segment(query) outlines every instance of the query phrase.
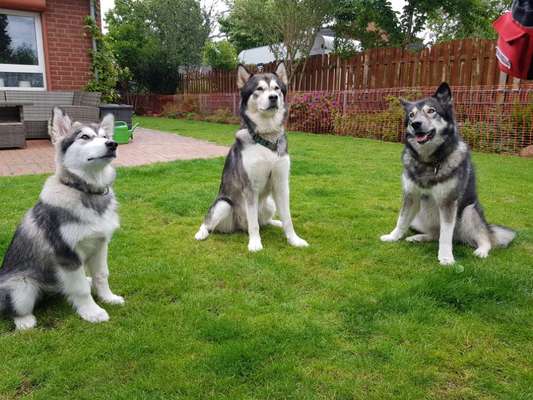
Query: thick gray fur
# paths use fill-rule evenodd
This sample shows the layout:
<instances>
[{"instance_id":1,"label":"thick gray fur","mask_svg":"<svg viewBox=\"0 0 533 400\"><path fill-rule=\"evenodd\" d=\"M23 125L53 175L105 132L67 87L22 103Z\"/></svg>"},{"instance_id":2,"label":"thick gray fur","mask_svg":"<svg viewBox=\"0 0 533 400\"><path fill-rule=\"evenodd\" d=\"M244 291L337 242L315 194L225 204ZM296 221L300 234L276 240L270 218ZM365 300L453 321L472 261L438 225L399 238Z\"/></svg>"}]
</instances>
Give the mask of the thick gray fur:
<instances>
[{"instance_id":1,"label":"thick gray fur","mask_svg":"<svg viewBox=\"0 0 533 400\"><path fill-rule=\"evenodd\" d=\"M512 229L487 223L477 194L475 173L468 147L459 134L453 108L451 90L445 82L437 90L434 96L411 102L402 100L406 115L405 119L406 135L402 159L404 170L402 178L404 190L404 203L395 229L388 235L382 235L382 241L393 241L401 239L410 227L420 233L406 238L411 242L439 240L439 259L443 265L454 263L450 240L466 243L476 248L475 255L485 258L492 247L506 247L517 235Z\"/></svg>"}]
</instances>

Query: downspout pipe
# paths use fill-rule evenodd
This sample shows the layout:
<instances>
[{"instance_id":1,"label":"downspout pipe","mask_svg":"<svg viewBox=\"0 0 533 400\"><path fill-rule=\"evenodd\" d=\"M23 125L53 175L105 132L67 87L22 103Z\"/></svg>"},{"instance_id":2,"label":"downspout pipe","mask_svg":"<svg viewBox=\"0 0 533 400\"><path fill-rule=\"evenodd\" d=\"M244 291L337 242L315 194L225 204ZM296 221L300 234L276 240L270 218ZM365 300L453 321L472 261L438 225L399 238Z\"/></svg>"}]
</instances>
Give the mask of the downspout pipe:
<instances>
[{"instance_id":1,"label":"downspout pipe","mask_svg":"<svg viewBox=\"0 0 533 400\"><path fill-rule=\"evenodd\" d=\"M97 23L96 18L96 4L95 0L90 0L90 15L94 22ZM92 43L93 51L95 54L97 51L97 47L96 40L93 35L92 39ZM98 82L98 71L95 71L95 78Z\"/></svg>"}]
</instances>

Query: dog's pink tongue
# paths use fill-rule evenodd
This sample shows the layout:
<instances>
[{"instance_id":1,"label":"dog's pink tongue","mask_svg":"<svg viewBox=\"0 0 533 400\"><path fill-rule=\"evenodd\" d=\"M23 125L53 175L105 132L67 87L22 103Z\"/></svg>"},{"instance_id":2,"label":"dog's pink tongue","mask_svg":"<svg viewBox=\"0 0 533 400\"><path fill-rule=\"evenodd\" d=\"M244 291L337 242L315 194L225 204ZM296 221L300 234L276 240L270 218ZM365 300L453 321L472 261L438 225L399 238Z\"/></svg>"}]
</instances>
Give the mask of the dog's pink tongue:
<instances>
[{"instance_id":1,"label":"dog's pink tongue","mask_svg":"<svg viewBox=\"0 0 533 400\"><path fill-rule=\"evenodd\" d=\"M422 136L416 136L416 141L419 143L425 142L428 136L428 134L426 134Z\"/></svg>"}]
</instances>

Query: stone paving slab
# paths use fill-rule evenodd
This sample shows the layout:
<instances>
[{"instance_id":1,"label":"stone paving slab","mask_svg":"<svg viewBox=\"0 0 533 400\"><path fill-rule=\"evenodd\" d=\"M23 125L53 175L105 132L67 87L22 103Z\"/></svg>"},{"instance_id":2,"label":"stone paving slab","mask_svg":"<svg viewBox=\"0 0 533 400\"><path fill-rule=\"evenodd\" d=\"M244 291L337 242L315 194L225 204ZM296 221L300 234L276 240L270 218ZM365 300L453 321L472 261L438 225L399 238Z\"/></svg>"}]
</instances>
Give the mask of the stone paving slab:
<instances>
[{"instance_id":1,"label":"stone paving slab","mask_svg":"<svg viewBox=\"0 0 533 400\"><path fill-rule=\"evenodd\" d=\"M138 127L135 132L134 140L127 144L119 145L117 158L112 164L118 167L127 166L137 166L160 162L208 158L226 156L228 152L228 147L223 146L196 139ZM0 150L0 176L8 176L53 173L55 169L55 152L49 140L28 140L26 149Z\"/></svg>"}]
</instances>

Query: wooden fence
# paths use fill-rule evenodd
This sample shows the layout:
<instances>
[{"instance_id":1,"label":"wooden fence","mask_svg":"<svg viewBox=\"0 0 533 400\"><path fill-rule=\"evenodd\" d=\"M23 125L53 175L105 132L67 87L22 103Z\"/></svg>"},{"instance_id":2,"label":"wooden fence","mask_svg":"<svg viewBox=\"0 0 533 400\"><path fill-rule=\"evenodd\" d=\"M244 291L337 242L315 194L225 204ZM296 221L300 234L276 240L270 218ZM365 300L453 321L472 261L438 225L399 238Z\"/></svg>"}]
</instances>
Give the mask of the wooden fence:
<instances>
[{"instance_id":1,"label":"wooden fence","mask_svg":"<svg viewBox=\"0 0 533 400\"><path fill-rule=\"evenodd\" d=\"M414 52L397 48L378 48L365 51L347 59L334 55L319 55L309 57L305 71L297 73L292 90L303 91L324 91L435 86L445 81L455 86L468 86L518 84L518 82L499 71L495 54L496 41L479 39L463 39L437 44L418 52ZM190 72L182 75L184 93L231 93L237 91L235 71L213 71L208 73ZM265 65L265 71L271 71L275 68L273 63Z\"/></svg>"}]
</instances>

